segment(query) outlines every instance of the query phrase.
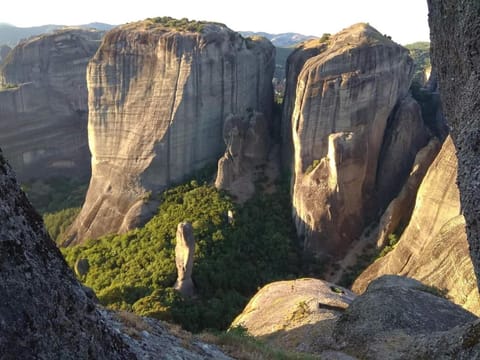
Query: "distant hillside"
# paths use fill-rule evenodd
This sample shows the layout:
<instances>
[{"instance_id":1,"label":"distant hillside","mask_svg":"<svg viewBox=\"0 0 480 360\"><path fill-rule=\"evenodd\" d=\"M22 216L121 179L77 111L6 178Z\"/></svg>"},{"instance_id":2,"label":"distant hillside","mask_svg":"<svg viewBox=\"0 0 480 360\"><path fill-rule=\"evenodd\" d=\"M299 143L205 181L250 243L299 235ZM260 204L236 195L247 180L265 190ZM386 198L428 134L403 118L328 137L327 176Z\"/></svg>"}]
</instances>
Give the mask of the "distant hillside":
<instances>
[{"instance_id":1,"label":"distant hillside","mask_svg":"<svg viewBox=\"0 0 480 360\"><path fill-rule=\"evenodd\" d=\"M0 45L7 45L11 47L15 46L20 40L33 36L49 32L65 27L65 25L53 25L53 24L31 27L18 27L8 24L4 23L0 23ZM78 25L78 27L87 28L94 28L102 31L108 30L114 27L114 25L107 24L101 23L90 23L88 24Z\"/></svg>"},{"instance_id":2,"label":"distant hillside","mask_svg":"<svg viewBox=\"0 0 480 360\"><path fill-rule=\"evenodd\" d=\"M317 38L316 36L312 36L295 33L289 32L290 33L273 34L262 32L240 31L243 36L254 36L254 35L266 37L268 39L272 42L274 46L279 47L290 47L294 46L303 41L315 38Z\"/></svg>"}]
</instances>

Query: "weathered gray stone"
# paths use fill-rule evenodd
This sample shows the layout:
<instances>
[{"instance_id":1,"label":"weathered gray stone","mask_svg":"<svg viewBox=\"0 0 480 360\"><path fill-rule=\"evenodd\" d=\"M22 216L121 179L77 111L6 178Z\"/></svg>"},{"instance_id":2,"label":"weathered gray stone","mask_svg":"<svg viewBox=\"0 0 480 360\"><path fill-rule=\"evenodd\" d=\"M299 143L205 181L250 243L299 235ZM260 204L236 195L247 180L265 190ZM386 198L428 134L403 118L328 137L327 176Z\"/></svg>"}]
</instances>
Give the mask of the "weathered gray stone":
<instances>
[{"instance_id":1,"label":"weathered gray stone","mask_svg":"<svg viewBox=\"0 0 480 360\"><path fill-rule=\"evenodd\" d=\"M440 90L444 113L451 130L451 135L457 151L458 161L458 180L462 210L465 217L470 252L477 279L477 284L480 284L480 190L480 120L479 113L480 103L480 2L476 0L428 0L429 10L429 20L431 32L431 53L432 63L438 74Z\"/></svg>"},{"instance_id":2,"label":"weathered gray stone","mask_svg":"<svg viewBox=\"0 0 480 360\"><path fill-rule=\"evenodd\" d=\"M332 346L332 333L334 325L339 316L349 305L356 296L348 290L331 283L316 279L306 278L295 280L274 282L265 286L252 298L243 311L233 322L231 326L244 326L250 334L263 338L272 345L291 351L316 352L322 352Z\"/></svg>"},{"instance_id":3,"label":"weathered gray stone","mask_svg":"<svg viewBox=\"0 0 480 360\"><path fill-rule=\"evenodd\" d=\"M425 355L428 341L418 341L422 336L426 339L445 332L470 321L474 321L476 317L460 307L436 295L432 289L413 279L395 276L384 276L371 283L366 292L361 296L356 298L336 323L334 333L337 343L341 350L359 357L367 359L415 359Z\"/></svg>"},{"instance_id":4,"label":"weathered gray stone","mask_svg":"<svg viewBox=\"0 0 480 360\"><path fill-rule=\"evenodd\" d=\"M195 241L192 224L188 222L183 222L178 224L177 228L176 237L175 255L177 271L177 279L174 288L185 296L193 296L195 292L195 287L192 280L192 276L195 250Z\"/></svg>"},{"instance_id":5,"label":"weathered gray stone","mask_svg":"<svg viewBox=\"0 0 480 360\"><path fill-rule=\"evenodd\" d=\"M89 142L92 155L92 177L84 206L69 235L66 244L76 243L108 233L123 232L138 225L151 216L157 207L155 203L145 204L146 194L162 190L208 164L217 161L225 148L222 139L223 121L229 113L242 113L249 108L261 112L270 118L273 94L271 82L274 64L274 48L267 39L246 39L224 26L216 24L205 25L201 32L176 31L147 20L118 27L107 33L99 50L89 64L87 75L89 91Z\"/></svg>"},{"instance_id":6,"label":"weathered gray stone","mask_svg":"<svg viewBox=\"0 0 480 360\"><path fill-rule=\"evenodd\" d=\"M90 176L90 153L88 149L87 130L87 92L86 75L87 63L97 50L103 33L92 30L68 29L45 35L41 35L22 42L14 48L0 69L0 140L6 157L15 169L19 180L23 181L54 176L80 177L86 181Z\"/></svg>"},{"instance_id":7,"label":"weathered gray stone","mask_svg":"<svg viewBox=\"0 0 480 360\"><path fill-rule=\"evenodd\" d=\"M239 201L244 201L251 197L255 191L255 182L262 173L261 168L266 166L270 142L269 129L267 121L263 114L251 111L242 116L236 115L232 115L226 118L224 126L223 136L226 147L225 153L218 162L218 170L215 185L218 189L223 189L236 196Z\"/></svg>"},{"instance_id":8,"label":"weathered gray stone","mask_svg":"<svg viewBox=\"0 0 480 360\"><path fill-rule=\"evenodd\" d=\"M135 359L119 336L106 326L93 301L87 296L82 287L68 268L59 251L45 231L41 218L32 207L18 185L11 169L6 163L0 151L0 335L0 357L7 359L87 359L93 357L107 359Z\"/></svg>"}]
</instances>

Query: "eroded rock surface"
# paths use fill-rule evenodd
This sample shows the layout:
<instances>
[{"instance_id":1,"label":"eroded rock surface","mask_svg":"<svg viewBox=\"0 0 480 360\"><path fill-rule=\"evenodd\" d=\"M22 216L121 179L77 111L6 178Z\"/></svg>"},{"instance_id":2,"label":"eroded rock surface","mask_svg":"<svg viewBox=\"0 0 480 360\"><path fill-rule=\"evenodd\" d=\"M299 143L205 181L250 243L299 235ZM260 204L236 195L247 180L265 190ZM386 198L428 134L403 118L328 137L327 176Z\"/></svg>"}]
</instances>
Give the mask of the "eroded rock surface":
<instances>
[{"instance_id":1,"label":"eroded rock surface","mask_svg":"<svg viewBox=\"0 0 480 360\"><path fill-rule=\"evenodd\" d=\"M452 0L428 0L429 10L429 21L431 32L431 54L433 67L437 70L439 85L444 112L451 129L451 135L457 151L458 161L458 181L463 214L466 220L466 226L471 256L477 278L477 284L480 284L480 190L480 148L479 144L480 134L480 38L480 2L473 0L456 1Z\"/></svg>"},{"instance_id":2,"label":"eroded rock surface","mask_svg":"<svg viewBox=\"0 0 480 360\"><path fill-rule=\"evenodd\" d=\"M176 31L148 20L116 28L107 34L99 50L89 64L87 76L89 91L89 143L92 154L92 177L85 203L66 243L76 243L108 233L124 232L146 220L157 207L152 201L150 207L145 204L150 192L157 192L172 184L183 180L186 176L212 162L216 162L225 149L222 139L223 122L227 115L243 113L248 108L261 112L268 118L271 114L272 98L272 78L274 63L274 48L268 40L262 38L246 39L224 26L216 24L204 24L200 32Z\"/></svg>"},{"instance_id":3,"label":"eroded rock surface","mask_svg":"<svg viewBox=\"0 0 480 360\"><path fill-rule=\"evenodd\" d=\"M315 40L303 46L311 57L307 59L299 54L303 49L297 50L289 60L289 81L296 81L295 92L291 91L292 84L288 84L283 117L284 146L289 147L289 139L284 128L290 129L292 136L294 181L293 190L293 204L298 233L305 237L305 249L318 255L338 257L342 255L350 243L360 235L367 221L388 203L400 189L409 172L417 151L426 144L428 137L423 126L418 106L413 99L406 97L410 83L413 63L406 49L394 43L367 24L357 24L340 32L325 43ZM295 65L290 62L298 60L301 64ZM374 194L382 194L378 199Z\"/></svg>"},{"instance_id":4,"label":"eroded rock surface","mask_svg":"<svg viewBox=\"0 0 480 360\"><path fill-rule=\"evenodd\" d=\"M224 155L218 162L218 170L215 185L218 189L223 189L234 195L241 201L247 200L255 193L255 182L262 173L262 168L266 166L269 151L270 139L268 123L264 115L260 113L255 113L251 111L242 116L236 115L229 116L225 121L223 133L223 137L227 148Z\"/></svg>"},{"instance_id":5,"label":"eroded rock surface","mask_svg":"<svg viewBox=\"0 0 480 360\"><path fill-rule=\"evenodd\" d=\"M457 160L452 140L449 136L435 160L430 167L419 189L417 196L413 213L409 223L396 246L393 250L370 266L357 278L352 288L357 293L364 291L370 281L385 274L395 274L407 276L417 279L426 284L445 290L454 302L477 314L480 314L480 299L471 260L469 254L464 221L461 208L458 188L456 184L457 170Z\"/></svg>"},{"instance_id":6,"label":"eroded rock surface","mask_svg":"<svg viewBox=\"0 0 480 360\"><path fill-rule=\"evenodd\" d=\"M86 75L87 64L99 46L102 33L94 30L69 29L32 38L21 43L14 48L0 68L0 140L6 157L15 169L19 180L24 181L58 175L88 179L90 175L90 153L88 149L87 130L87 115L88 109Z\"/></svg>"}]
</instances>

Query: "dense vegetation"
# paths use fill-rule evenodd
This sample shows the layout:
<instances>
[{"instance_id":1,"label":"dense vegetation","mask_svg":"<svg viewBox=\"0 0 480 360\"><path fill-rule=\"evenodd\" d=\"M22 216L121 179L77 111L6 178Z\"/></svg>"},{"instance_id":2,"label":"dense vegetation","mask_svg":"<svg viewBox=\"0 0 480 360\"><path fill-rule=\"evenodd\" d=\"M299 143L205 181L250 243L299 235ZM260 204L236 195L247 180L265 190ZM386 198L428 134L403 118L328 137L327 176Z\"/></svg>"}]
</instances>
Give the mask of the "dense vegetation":
<instances>
[{"instance_id":1,"label":"dense vegetation","mask_svg":"<svg viewBox=\"0 0 480 360\"><path fill-rule=\"evenodd\" d=\"M78 214L85 198L88 185L85 180L78 180L73 178L57 177L53 177L45 180L38 180L31 182L22 184L22 188L35 208L43 217L46 228L53 240L57 242L61 242L62 236Z\"/></svg>"},{"instance_id":2,"label":"dense vegetation","mask_svg":"<svg viewBox=\"0 0 480 360\"><path fill-rule=\"evenodd\" d=\"M211 186L193 180L162 193L158 214L143 227L121 235L113 235L90 241L85 245L61 250L72 268L78 259L88 259L90 270L81 280L88 286L92 287L103 304L112 308L130 310L140 314L173 321L179 323L187 330L196 331L206 328L225 329L243 308L248 300L256 291L258 287L275 280L297 275L299 263L299 252L294 245L295 234L290 215L288 186L279 186L275 194L258 194L242 206L235 205L228 196ZM189 221L193 223L196 245L193 278L198 296L192 300L184 298L172 288L176 278L176 270L174 260L175 235L177 224L182 221ZM229 222L226 214L230 210L234 212L234 220Z\"/></svg>"},{"instance_id":3,"label":"dense vegetation","mask_svg":"<svg viewBox=\"0 0 480 360\"><path fill-rule=\"evenodd\" d=\"M166 28L181 31L198 32L202 32L206 25L212 24L212 22L192 20L186 19L188 18L177 19L167 16L162 17L148 18L147 21L155 24L159 24ZM218 23L214 23L220 25L225 26L225 25Z\"/></svg>"}]
</instances>

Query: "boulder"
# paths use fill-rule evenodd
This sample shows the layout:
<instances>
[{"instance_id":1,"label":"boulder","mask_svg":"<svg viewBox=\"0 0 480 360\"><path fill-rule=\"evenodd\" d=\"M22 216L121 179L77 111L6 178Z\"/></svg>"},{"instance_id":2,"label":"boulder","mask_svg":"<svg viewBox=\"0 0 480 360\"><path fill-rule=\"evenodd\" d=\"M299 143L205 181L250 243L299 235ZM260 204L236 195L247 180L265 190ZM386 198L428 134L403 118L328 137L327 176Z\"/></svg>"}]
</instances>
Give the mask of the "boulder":
<instances>
[{"instance_id":1,"label":"boulder","mask_svg":"<svg viewBox=\"0 0 480 360\"><path fill-rule=\"evenodd\" d=\"M445 332L450 331L456 327L478 319L474 315L441 297L434 288L428 287L413 279L396 276L386 275L372 282L364 294L356 298L348 308L340 317L335 326L334 336L340 350L364 359L411 359L426 358L438 358L427 356L430 350L428 338L432 341L436 336L445 336Z\"/></svg>"},{"instance_id":2,"label":"boulder","mask_svg":"<svg viewBox=\"0 0 480 360\"><path fill-rule=\"evenodd\" d=\"M233 322L230 327L243 326L254 336L263 338L273 345L290 351L317 352L322 352L332 345L332 332L335 322L338 318L354 299L355 295L348 290L331 283L311 278L305 278L296 280L274 282L265 286L252 298L243 311Z\"/></svg>"},{"instance_id":3,"label":"boulder","mask_svg":"<svg viewBox=\"0 0 480 360\"><path fill-rule=\"evenodd\" d=\"M87 74L89 97L89 143L92 154L92 176L85 203L64 244L74 244L109 233L122 233L143 223L156 211L158 203L148 195L161 191L207 165L217 161L225 149L222 139L223 123L228 114L241 114L249 108L261 112L269 119L273 101L272 78L274 63L274 48L268 40L261 38L244 38L221 24L198 23L183 29L172 28L158 19L150 19L120 26L107 33L101 46L89 64Z\"/></svg>"},{"instance_id":4,"label":"boulder","mask_svg":"<svg viewBox=\"0 0 480 360\"><path fill-rule=\"evenodd\" d=\"M183 222L178 224L176 235L175 258L177 270L177 279L174 288L180 292L183 296L193 296L195 292L195 288L192 279L193 266L195 250L195 241L192 224L188 222Z\"/></svg>"}]
</instances>

